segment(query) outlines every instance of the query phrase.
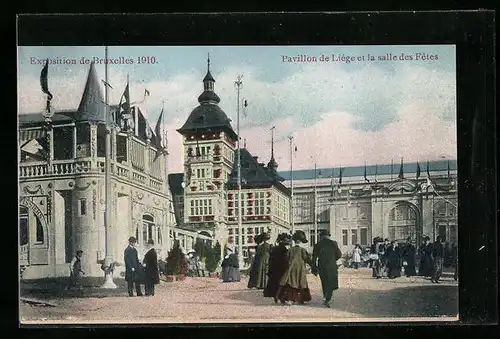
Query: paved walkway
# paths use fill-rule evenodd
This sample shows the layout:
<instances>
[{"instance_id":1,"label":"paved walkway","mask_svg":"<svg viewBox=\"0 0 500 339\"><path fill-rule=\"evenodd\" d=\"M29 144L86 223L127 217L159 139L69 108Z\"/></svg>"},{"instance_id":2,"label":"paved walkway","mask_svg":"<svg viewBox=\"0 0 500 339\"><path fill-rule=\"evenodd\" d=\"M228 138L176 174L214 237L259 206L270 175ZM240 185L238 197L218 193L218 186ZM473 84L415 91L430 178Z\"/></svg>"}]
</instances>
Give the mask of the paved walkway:
<instances>
[{"instance_id":1,"label":"paved walkway","mask_svg":"<svg viewBox=\"0 0 500 339\"><path fill-rule=\"evenodd\" d=\"M359 270L349 269L340 269L340 289L335 292L330 310L322 305L322 296L319 278L309 275L308 279L312 295L312 301L305 305L287 306L275 305L272 298L263 298L262 290L246 289L247 277L237 283L225 283L213 278L187 278L185 281L159 284L155 297L144 297L112 296L72 298L47 298L49 302L58 305L54 307L43 307L31 304L21 303L20 316L22 323L80 323L84 322L99 323L178 323L291 322L380 321L386 321L397 316L401 320L413 320L430 317L436 320L455 320L458 313L458 284L449 275L439 284L434 284L420 277L389 279L384 278L378 280L371 278L371 270L364 268Z\"/></svg>"}]
</instances>

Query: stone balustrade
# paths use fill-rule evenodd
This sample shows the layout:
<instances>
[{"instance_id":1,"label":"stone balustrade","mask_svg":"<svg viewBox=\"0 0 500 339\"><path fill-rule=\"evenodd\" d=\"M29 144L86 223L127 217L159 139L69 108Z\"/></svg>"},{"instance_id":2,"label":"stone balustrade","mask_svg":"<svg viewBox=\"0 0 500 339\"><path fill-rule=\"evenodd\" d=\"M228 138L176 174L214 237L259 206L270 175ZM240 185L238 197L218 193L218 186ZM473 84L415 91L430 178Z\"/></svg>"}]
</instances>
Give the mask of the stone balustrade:
<instances>
[{"instance_id":1,"label":"stone balustrade","mask_svg":"<svg viewBox=\"0 0 500 339\"><path fill-rule=\"evenodd\" d=\"M93 161L89 158L84 159L54 160L50 166L51 171L49 171L49 166L48 162L23 162L19 164L19 175L20 179L35 178L54 176L63 177L72 176L80 174L101 174L105 173L105 168L106 164L104 158L98 158L97 161ZM163 191L163 181L141 171L135 169L131 169L127 164L117 163L111 165L111 173L115 176L134 183L138 183L158 191Z\"/></svg>"}]
</instances>

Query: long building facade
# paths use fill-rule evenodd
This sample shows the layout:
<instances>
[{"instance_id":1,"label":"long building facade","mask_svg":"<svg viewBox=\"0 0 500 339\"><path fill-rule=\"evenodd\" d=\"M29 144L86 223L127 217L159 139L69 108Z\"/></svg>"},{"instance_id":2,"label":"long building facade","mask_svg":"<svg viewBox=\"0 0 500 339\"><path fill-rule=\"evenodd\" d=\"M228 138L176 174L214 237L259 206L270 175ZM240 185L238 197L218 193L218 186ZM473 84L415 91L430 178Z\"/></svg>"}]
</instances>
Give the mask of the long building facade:
<instances>
[{"instance_id":1,"label":"long building facade","mask_svg":"<svg viewBox=\"0 0 500 339\"><path fill-rule=\"evenodd\" d=\"M106 111L98 77L93 63L90 68L79 106L73 110L55 111L48 120L44 119L43 112L19 115L19 262L23 279L33 279L64 276L69 274L69 264L77 250L83 250L82 266L87 277L103 277L101 262L106 254L105 201L105 167ZM160 136L155 135L138 106L131 107L132 121L111 130L111 184L109 188L112 204L109 208L111 222L107 231L111 233L111 242L107 244L112 258L120 264L115 271L115 277L123 276L123 252L131 235L138 239L139 256L143 255L148 239L154 239L160 259L165 259L173 239L179 239L184 249L190 249L198 237L206 239L204 235L177 228L172 199L167 180L168 153L158 143Z\"/></svg>"},{"instance_id":2,"label":"long building facade","mask_svg":"<svg viewBox=\"0 0 500 339\"><path fill-rule=\"evenodd\" d=\"M293 171L292 179L289 171L280 173L286 180L286 187L293 187L293 201L294 229L301 229L309 235L309 245L313 246L316 240L315 232L324 229L329 230L333 237L339 244L343 252L351 252L355 244L368 247L376 236L403 242L409 237L419 247L424 236L434 239L439 235L445 238L447 243L457 243L458 229L457 219L458 211L456 161L443 160L421 164L413 163L397 165L383 165L311 170Z\"/></svg>"}]
</instances>

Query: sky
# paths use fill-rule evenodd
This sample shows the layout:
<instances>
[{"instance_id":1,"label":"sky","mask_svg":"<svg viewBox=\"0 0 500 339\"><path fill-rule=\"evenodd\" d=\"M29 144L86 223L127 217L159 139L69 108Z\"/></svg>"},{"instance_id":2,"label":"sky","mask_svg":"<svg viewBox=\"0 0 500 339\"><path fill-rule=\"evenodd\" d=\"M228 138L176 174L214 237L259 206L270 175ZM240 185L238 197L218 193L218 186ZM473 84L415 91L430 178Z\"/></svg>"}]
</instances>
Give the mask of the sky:
<instances>
[{"instance_id":1,"label":"sky","mask_svg":"<svg viewBox=\"0 0 500 339\"><path fill-rule=\"evenodd\" d=\"M165 128L168 133L169 172L182 172L182 141L177 129L183 125L192 110L199 105L197 99L203 90L202 80L207 70L207 56L210 55L210 69L215 81L215 91L221 99L220 106L232 121L233 127L237 132L237 94L234 82L239 74L244 75L240 98L248 103L245 115L240 113L240 135L250 152L262 162L268 163L271 152L271 128L275 125L275 141L274 154L280 170L290 170L290 146L288 137L292 135L297 151L293 153L293 169L327 168L390 163L393 158L397 163L402 156L406 162L457 159L456 114L456 62L454 45L415 45L407 46L109 46L108 58L118 61L108 65L108 82L113 88L109 93L110 103L118 103L129 78L132 101L142 101L145 88L151 94L140 106L154 128L163 105L165 113ZM48 58L56 62L49 65L48 79L49 89L53 95L52 105L55 110L76 109L81 99L89 67L86 61L105 58L105 47L24 47L18 47L18 114L42 112L45 104L39 78L44 59ZM105 79L105 68L103 63L96 65L98 76Z\"/></svg>"}]
</instances>

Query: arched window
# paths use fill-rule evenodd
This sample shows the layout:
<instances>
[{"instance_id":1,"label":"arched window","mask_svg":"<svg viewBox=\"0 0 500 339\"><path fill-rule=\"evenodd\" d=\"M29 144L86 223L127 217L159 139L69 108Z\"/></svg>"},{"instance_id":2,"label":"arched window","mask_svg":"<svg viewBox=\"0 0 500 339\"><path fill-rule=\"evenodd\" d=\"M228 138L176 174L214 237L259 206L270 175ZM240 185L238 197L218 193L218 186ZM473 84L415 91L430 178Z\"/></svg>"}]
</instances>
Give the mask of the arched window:
<instances>
[{"instance_id":1,"label":"arched window","mask_svg":"<svg viewBox=\"0 0 500 339\"><path fill-rule=\"evenodd\" d=\"M35 216L36 222L36 241L37 243L42 244L44 243L44 236L43 227L39 218Z\"/></svg>"},{"instance_id":2,"label":"arched window","mask_svg":"<svg viewBox=\"0 0 500 339\"><path fill-rule=\"evenodd\" d=\"M390 240L404 240L410 237L416 242L416 220L417 216L414 210L409 204L403 203L393 208L390 212L389 223L388 227L389 235Z\"/></svg>"},{"instance_id":3,"label":"arched window","mask_svg":"<svg viewBox=\"0 0 500 339\"><path fill-rule=\"evenodd\" d=\"M149 239L157 240L155 229L154 218L153 216L145 214L142 219L143 219L143 223L142 236L143 244L146 244Z\"/></svg>"}]
</instances>

